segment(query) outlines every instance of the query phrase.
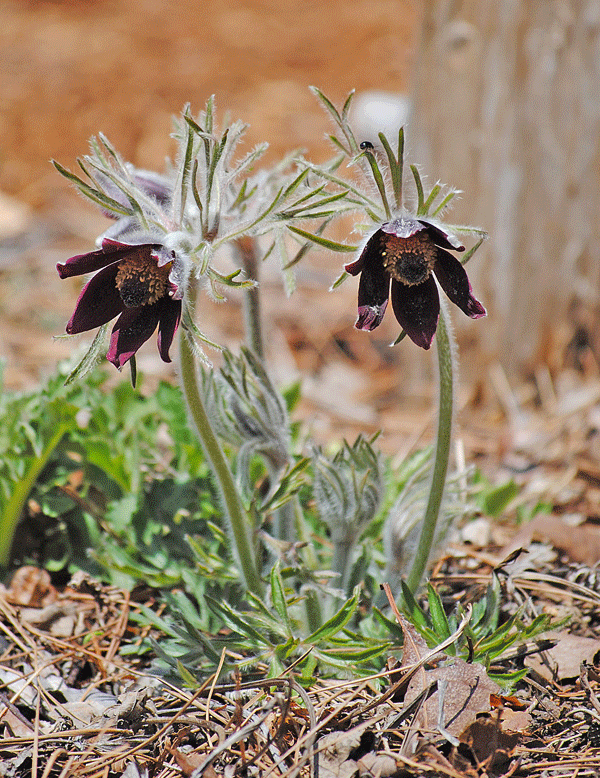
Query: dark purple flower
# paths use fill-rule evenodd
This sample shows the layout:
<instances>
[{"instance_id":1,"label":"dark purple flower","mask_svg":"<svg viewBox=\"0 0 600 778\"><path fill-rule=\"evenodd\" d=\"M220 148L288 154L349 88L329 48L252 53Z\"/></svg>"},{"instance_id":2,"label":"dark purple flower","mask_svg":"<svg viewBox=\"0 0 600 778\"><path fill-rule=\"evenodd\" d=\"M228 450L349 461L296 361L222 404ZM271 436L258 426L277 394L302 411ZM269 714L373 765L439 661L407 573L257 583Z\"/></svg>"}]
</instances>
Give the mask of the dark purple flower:
<instances>
[{"instance_id":1,"label":"dark purple flower","mask_svg":"<svg viewBox=\"0 0 600 778\"><path fill-rule=\"evenodd\" d=\"M61 279L98 271L83 288L72 316L66 327L67 334L76 334L96 328L119 316L113 328L107 359L120 369L152 335L158 326L158 350L163 361L170 362L169 350L180 320L183 290L174 279L182 278L177 266L180 261L175 253L156 243L127 244L104 237L100 250L72 257L56 267Z\"/></svg>"},{"instance_id":2,"label":"dark purple flower","mask_svg":"<svg viewBox=\"0 0 600 778\"><path fill-rule=\"evenodd\" d=\"M474 296L464 266L447 250L464 251L464 247L455 238L427 220L407 217L401 217L383 225L371 236L357 260L345 266L346 271L352 275L361 274L358 293L358 318L355 325L357 329L371 331L381 324L390 295L390 281L392 307L397 320L415 344L429 350L437 326L440 308L437 286L432 273L448 297L467 315L475 319L486 315L486 310Z\"/></svg>"}]
</instances>

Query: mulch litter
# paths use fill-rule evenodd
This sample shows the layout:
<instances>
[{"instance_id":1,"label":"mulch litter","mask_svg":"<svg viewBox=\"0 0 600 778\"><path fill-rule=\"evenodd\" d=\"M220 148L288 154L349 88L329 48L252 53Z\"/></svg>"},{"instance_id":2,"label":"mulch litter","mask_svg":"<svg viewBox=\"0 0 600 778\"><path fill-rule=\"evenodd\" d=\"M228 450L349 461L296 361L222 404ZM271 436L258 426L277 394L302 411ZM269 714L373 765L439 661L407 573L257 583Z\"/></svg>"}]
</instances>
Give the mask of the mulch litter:
<instances>
[{"instance_id":1,"label":"mulch litter","mask_svg":"<svg viewBox=\"0 0 600 778\"><path fill-rule=\"evenodd\" d=\"M115 778L191 778L225 776L312 776L316 778L339 776L579 776L598 776L600 769L600 665L596 658L599 629L600 581L597 572L581 564L564 563L557 557L539 564L549 547L534 543L530 553L523 553L503 569L503 612L507 616L525 603L527 616L549 611L559 619L570 615L568 627L516 652L502 664L506 670L528 663L531 671L511 698L489 691L489 702L471 711L470 722L460 733L434 718L423 719L424 701L438 688L424 682L411 693L407 680L420 668L425 679L441 657L433 651L408 664L390 655L386 669L377 676L337 681L316 680L310 689L302 689L291 673L276 679L208 678L195 690L172 684L152 672L145 659L119 655L121 645L143 640L143 630L128 617L138 606L127 592L98 583L80 573L60 592L54 589L46 572L22 567L0 597L0 776ZM464 604L481 595L501 561L493 550L475 552L471 546L456 547L438 562L432 581L444 586L445 596ZM405 646L416 641L405 624Z\"/></svg>"}]
</instances>

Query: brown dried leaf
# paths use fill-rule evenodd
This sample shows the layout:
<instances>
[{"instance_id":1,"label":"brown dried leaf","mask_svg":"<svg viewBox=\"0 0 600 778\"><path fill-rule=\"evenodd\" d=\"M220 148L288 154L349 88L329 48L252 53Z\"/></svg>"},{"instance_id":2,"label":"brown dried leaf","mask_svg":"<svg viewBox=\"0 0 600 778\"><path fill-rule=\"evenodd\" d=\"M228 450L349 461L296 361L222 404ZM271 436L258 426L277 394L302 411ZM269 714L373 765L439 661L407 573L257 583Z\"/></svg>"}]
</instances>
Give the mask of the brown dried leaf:
<instances>
[{"instance_id":1,"label":"brown dried leaf","mask_svg":"<svg viewBox=\"0 0 600 778\"><path fill-rule=\"evenodd\" d=\"M27 738L31 736L33 728L32 726L25 723L22 716L20 717L9 708L2 705L0 708L0 714L2 725L7 727L12 736L19 738Z\"/></svg>"},{"instance_id":2,"label":"brown dried leaf","mask_svg":"<svg viewBox=\"0 0 600 778\"><path fill-rule=\"evenodd\" d=\"M514 696L509 696L490 694L490 703L493 708L500 708L505 707L517 711L523 710L528 707L527 703Z\"/></svg>"},{"instance_id":3,"label":"brown dried leaf","mask_svg":"<svg viewBox=\"0 0 600 778\"><path fill-rule=\"evenodd\" d=\"M491 711L490 695L499 693L499 686L489 678L483 666L476 663L470 664L461 659L453 659L451 663L432 669L422 669L410 682L404 703L408 704L437 680L438 688L422 705L417 715L416 723L421 729L438 731L440 727L457 738L476 718L479 713ZM443 714L440 721L440 693L443 694Z\"/></svg>"},{"instance_id":4,"label":"brown dried leaf","mask_svg":"<svg viewBox=\"0 0 600 778\"><path fill-rule=\"evenodd\" d=\"M532 725L533 719L530 713L524 710L516 710L506 709L502 711L501 720L501 725L503 732L508 732L521 733L527 730Z\"/></svg>"},{"instance_id":5,"label":"brown dried leaf","mask_svg":"<svg viewBox=\"0 0 600 778\"><path fill-rule=\"evenodd\" d=\"M363 736L368 728L368 724L362 724L346 732L333 732L320 738L318 745L319 751L319 778L350 778L358 772L358 763L349 756L361 747Z\"/></svg>"},{"instance_id":6,"label":"brown dried leaf","mask_svg":"<svg viewBox=\"0 0 600 778\"><path fill-rule=\"evenodd\" d=\"M488 768L497 769L508 766L510 759L510 754L520 740L520 736L517 732L509 734L503 731L497 718L481 717L474 721L461 733L460 740L470 746L479 763L486 762Z\"/></svg>"},{"instance_id":7,"label":"brown dried leaf","mask_svg":"<svg viewBox=\"0 0 600 778\"><path fill-rule=\"evenodd\" d=\"M189 753L184 753L178 749L172 749L171 751L183 775L187 778L206 760L206 755L195 752ZM216 778L217 774L212 766L210 764L204 772L204 778L211 778L212 775Z\"/></svg>"},{"instance_id":8,"label":"brown dried leaf","mask_svg":"<svg viewBox=\"0 0 600 778\"><path fill-rule=\"evenodd\" d=\"M57 591L51 583L51 579L48 571L32 566L22 566L14 574L6 594L7 599L11 604L39 608L53 603L57 598Z\"/></svg>"},{"instance_id":9,"label":"brown dried leaf","mask_svg":"<svg viewBox=\"0 0 600 778\"><path fill-rule=\"evenodd\" d=\"M398 766L396 760L390 756L385 754L377 754L373 752L369 752L356 762L359 770L359 776L366 778L372 778L376 776L379 778L386 778L397 773Z\"/></svg>"},{"instance_id":10,"label":"brown dried leaf","mask_svg":"<svg viewBox=\"0 0 600 778\"><path fill-rule=\"evenodd\" d=\"M554 647L543 652L543 654L526 657L525 664L547 680L561 680L578 677L580 673L580 665L584 661L594 665L594 659L600 650L600 644L597 639L574 635L562 630L562 632L552 632L551 637L558 640Z\"/></svg>"},{"instance_id":11,"label":"brown dried leaf","mask_svg":"<svg viewBox=\"0 0 600 778\"><path fill-rule=\"evenodd\" d=\"M600 526L587 522L574 526L570 526L559 517L545 515L534 518L519 534L513 541L525 546L529 545L533 539L537 539L551 543L554 547L563 551L573 560L592 566L600 559Z\"/></svg>"},{"instance_id":12,"label":"brown dried leaf","mask_svg":"<svg viewBox=\"0 0 600 778\"><path fill-rule=\"evenodd\" d=\"M20 617L22 621L32 625L41 630L48 631L57 637L70 637L74 632L78 610L76 603L64 600L62 601L53 603L42 608L22 608L20 612Z\"/></svg>"}]
</instances>

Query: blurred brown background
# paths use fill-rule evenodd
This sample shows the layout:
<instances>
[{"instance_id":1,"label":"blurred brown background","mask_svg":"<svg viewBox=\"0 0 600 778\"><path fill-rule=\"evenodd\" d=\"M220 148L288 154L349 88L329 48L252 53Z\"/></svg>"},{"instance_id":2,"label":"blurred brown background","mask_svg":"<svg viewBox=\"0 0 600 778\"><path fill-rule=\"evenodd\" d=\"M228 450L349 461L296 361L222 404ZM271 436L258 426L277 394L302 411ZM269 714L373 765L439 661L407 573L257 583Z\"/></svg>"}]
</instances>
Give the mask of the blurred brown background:
<instances>
[{"instance_id":1,"label":"blurred brown background","mask_svg":"<svg viewBox=\"0 0 600 778\"><path fill-rule=\"evenodd\" d=\"M306 86L315 83L338 101L352 88L404 90L408 85L417 19L416 3L408 0L297 2L290 0L177 0L87 0L40 1L10 0L1 3L2 109L2 189L38 207L52 208L56 180L47 163L51 156L70 164L86 147L88 137L101 129L134 164L159 167L170 150L171 115L180 111L187 101L198 111L210 94L216 94L219 106L250 123L249 144L268 139L275 154L297 146L318 147L328 126Z\"/></svg>"},{"instance_id":2,"label":"blurred brown background","mask_svg":"<svg viewBox=\"0 0 600 778\"><path fill-rule=\"evenodd\" d=\"M165 157L172 153L171 119L188 101L197 113L211 94L217 94L217 108L249 123L247 147L265 139L270 145L268 159L302 146L317 160L332 155L325 135L332 128L307 86L316 84L338 103L352 90L384 89L397 94L408 89L418 25L418 4L409 0L294 2L290 0L210 0L206 2L147 0L32 2L11 0L0 5L1 106L0 192L12 199L5 203L0 250L0 301L1 355L7 359L5 378L7 387L30 386L75 348L73 341L53 341L52 336L62 332L76 300L79 285L58 282L54 264L71 254L89 249L106 221L78 198L49 164L51 157L73 169L76 157L87 151L88 137L102 130L125 157L140 167L163 169ZM393 339L395 328L390 321L375 344L352 328L356 312L356 288L349 284L336 296L326 291L343 264L338 256L315 255L299 273L299 294L287 300L276 273L266 273L264 286L273 362L283 381L303 371L326 427L331 406L345 423L373 426L378 421L369 382L362 372L365 364L386 374L394 356L379 351ZM236 296L226 307L205 301L203 328L233 346L239 340L242 324ZM166 370L150 345L140 356L140 369L149 374ZM342 386L338 403L329 402L339 391L321 388L331 380ZM397 380L385 378L384 395Z\"/></svg>"},{"instance_id":3,"label":"blurred brown background","mask_svg":"<svg viewBox=\"0 0 600 778\"><path fill-rule=\"evenodd\" d=\"M5 382L11 388L31 385L74 349L73 342L51 339L63 331L80 287L57 280L54 263L89 248L105 221L74 194L48 163L53 157L72 169L91 135L101 131L135 165L161 170L173 148L170 141L171 119L188 101L196 113L214 92L218 108L250 123L246 144L269 141L269 158L301 146L315 159L331 154L325 135L331 128L307 86L314 83L339 104L353 87L360 94L373 90L411 95L415 112L408 128L408 151L433 184L437 177L466 191L449 220L473 222L490 230L491 238L470 269L476 294L490 310L489 318L475 323L456 315L464 361L462 403L488 402L529 376L547 385L567 366L586 380L598 380L597 290L599 273L600 85L600 14L596 0L460 2L405 0L306 0L209 0L205 2L154 0L1 0L0 9L0 355L6 359ZM352 279L336 294L326 292L344 260L315 252L299 272L299 291L288 301L276 273L265 269L264 294L272 364L281 381L301 372L317 435L329 435L334 428L371 429L384 424L392 447L430 424L431 355L406 345L389 350L398 328L390 315L373 335L355 332L356 282ZM205 303L203 328L233 346L241 335L238 299L226 306ZM140 354L140 369L153 375L165 370L149 344Z\"/></svg>"}]
</instances>

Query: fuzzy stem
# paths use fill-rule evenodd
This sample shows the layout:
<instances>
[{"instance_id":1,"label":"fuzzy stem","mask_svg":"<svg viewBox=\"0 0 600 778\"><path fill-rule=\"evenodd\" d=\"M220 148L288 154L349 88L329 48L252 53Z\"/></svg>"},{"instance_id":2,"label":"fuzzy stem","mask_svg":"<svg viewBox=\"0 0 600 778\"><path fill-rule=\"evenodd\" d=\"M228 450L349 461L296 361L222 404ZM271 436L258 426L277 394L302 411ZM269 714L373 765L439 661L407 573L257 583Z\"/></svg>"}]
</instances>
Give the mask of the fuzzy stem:
<instances>
[{"instance_id":1,"label":"fuzzy stem","mask_svg":"<svg viewBox=\"0 0 600 778\"><path fill-rule=\"evenodd\" d=\"M292 543L296 540L295 525L295 511L291 502L287 502L274 511L274 535L279 540Z\"/></svg>"},{"instance_id":2,"label":"fuzzy stem","mask_svg":"<svg viewBox=\"0 0 600 778\"><path fill-rule=\"evenodd\" d=\"M233 242L237 249L242 267L247 278L253 279L257 282L256 286L245 290L243 300L243 308L246 339L247 345L260 360L264 362L264 344L261 317L260 292L258 284L259 264L256 254L256 242L254 238L244 237Z\"/></svg>"},{"instance_id":3,"label":"fuzzy stem","mask_svg":"<svg viewBox=\"0 0 600 778\"><path fill-rule=\"evenodd\" d=\"M454 378L453 374L458 362L455 344L448 328L447 320L448 314L444 301L440 299L441 307L436 339L439 370L439 405L437 437L435 447L435 458L428 500L416 553L407 583L409 589L414 594L419 588L431 554L436 534L436 527L442 502L449 459L453 419L454 393L453 388Z\"/></svg>"},{"instance_id":4,"label":"fuzzy stem","mask_svg":"<svg viewBox=\"0 0 600 778\"><path fill-rule=\"evenodd\" d=\"M298 542L304 545L302 557L306 566L313 571L319 569L319 561L315 549L312 536L304 516L303 510L297 494L292 500L294 505L295 515L295 525L297 538Z\"/></svg>"},{"instance_id":5,"label":"fuzzy stem","mask_svg":"<svg viewBox=\"0 0 600 778\"><path fill-rule=\"evenodd\" d=\"M310 635L323 625L323 617L321 605L318 592L314 589L310 589L306 592L305 603L305 610L307 627Z\"/></svg>"},{"instance_id":6,"label":"fuzzy stem","mask_svg":"<svg viewBox=\"0 0 600 778\"><path fill-rule=\"evenodd\" d=\"M318 570L318 560L303 513L299 498L296 494L290 502L293 506L296 536L299 543L304 545L302 556L304 564L312 571ZM311 634L317 630L323 623L323 614L318 592L313 589L308 589L306 593L305 606L306 621Z\"/></svg>"},{"instance_id":7,"label":"fuzzy stem","mask_svg":"<svg viewBox=\"0 0 600 778\"><path fill-rule=\"evenodd\" d=\"M350 563L352 550L354 545L354 540L347 537L334 541L334 547L332 565L333 572L340 574L339 587L346 595L347 584L351 566Z\"/></svg>"},{"instance_id":8,"label":"fuzzy stem","mask_svg":"<svg viewBox=\"0 0 600 778\"><path fill-rule=\"evenodd\" d=\"M220 492L224 509L231 528L234 545L234 556L239 566L246 588L260 597L264 592L264 586L259 573L245 512L235 485L233 476L210 422L202 399L198 381L198 372L195 357L186 332L182 326L180 332L180 376L182 388L189 410L190 417L198 434Z\"/></svg>"}]
</instances>

